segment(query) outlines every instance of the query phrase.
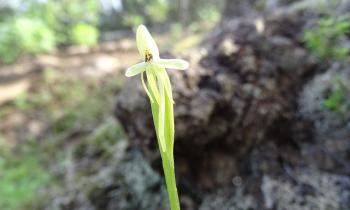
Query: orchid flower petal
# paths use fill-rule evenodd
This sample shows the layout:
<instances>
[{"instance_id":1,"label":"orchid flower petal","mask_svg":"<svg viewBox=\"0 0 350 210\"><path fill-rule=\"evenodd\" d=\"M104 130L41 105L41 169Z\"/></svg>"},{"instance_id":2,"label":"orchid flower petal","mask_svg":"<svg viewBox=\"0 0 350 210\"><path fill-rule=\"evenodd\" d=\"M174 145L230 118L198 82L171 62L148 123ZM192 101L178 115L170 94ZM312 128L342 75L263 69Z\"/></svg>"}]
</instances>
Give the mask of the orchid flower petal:
<instances>
[{"instance_id":1,"label":"orchid flower petal","mask_svg":"<svg viewBox=\"0 0 350 210\"><path fill-rule=\"evenodd\" d=\"M144 25L140 25L137 29L136 33L136 37L137 47L142 58L145 58L145 56L147 52L151 54L154 60L155 59L159 59L159 51L156 43L147 29Z\"/></svg>"},{"instance_id":2,"label":"orchid flower petal","mask_svg":"<svg viewBox=\"0 0 350 210\"><path fill-rule=\"evenodd\" d=\"M189 63L187 61L180 59L160 59L153 61L153 63L161 67L166 68L174 69L183 70L187 69L189 67Z\"/></svg>"},{"instance_id":3,"label":"orchid flower petal","mask_svg":"<svg viewBox=\"0 0 350 210\"><path fill-rule=\"evenodd\" d=\"M147 87L147 86L144 80L144 72L142 72L141 75L141 79L142 85L151 102L151 103L155 102L153 100L153 98Z\"/></svg>"},{"instance_id":4,"label":"orchid flower petal","mask_svg":"<svg viewBox=\"0 0 350 210\"><path fill-rule=\"evenodd\" d=\"M146 70L147 64L148 63L143 62L141 63L139 63L134 65L130 67L126 70L125 75L127 77L131 77L136 75Z\"/></svg>"}]
</instances>

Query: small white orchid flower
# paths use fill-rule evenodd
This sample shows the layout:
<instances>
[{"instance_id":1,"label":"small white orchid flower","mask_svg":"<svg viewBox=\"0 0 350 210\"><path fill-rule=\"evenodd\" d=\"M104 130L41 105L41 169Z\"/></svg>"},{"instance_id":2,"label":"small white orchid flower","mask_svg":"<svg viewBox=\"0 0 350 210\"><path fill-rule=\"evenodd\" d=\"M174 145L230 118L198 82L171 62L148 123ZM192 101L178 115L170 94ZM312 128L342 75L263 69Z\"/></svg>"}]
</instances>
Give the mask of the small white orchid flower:
<instances>
[{"instance_id":1,"label":"small white orchid flower","mask_svg":"<svg viewBox=\"0 0 350 210\"><path fill-rule=\"evenodd\" d=\"M132 66L127 69L125 75L128 77L134 76L141 73L141 79L143 87L151 102L151 106L154 102L158 105L157 110L157 118L156 129L159 136L161 148L164 153L167 148L167 144L164 139L165 132L164 123L167 117L167 112L172 111L172 110L166 111L166 105L169 101L173 104L172 91L170 81L167 73L166 72L165 68L168 68L182 70L188 69L189 65L187 61L180 59L161 59L159 56L159 51L156 43L147 29L144 25L140 25L137 29L136 33L136 37L137 47L140 54L144 61L140 63L136 64ZM147 86L144 79L144 72L146 72L147 80ZM172 146L168 148L172 150Z\"/></svg>"},{"instance_id":2,"label":"small white orchid flower","mask_svg":"<svg viewBox=\"0 0 350 210\"><path fill-rule=\"evenodd\" d=\"M141 78L143 86L152 103L154 99L158 103L160 102L159 93L156 89L156 81L164 82L166 87L166 91L168 92L168 96L171 96L170 92L170 88L168 86L168 81L166 81L168 76L164 74L166 68L174 69L183 70L187 69L189 65L187 61L180 59L161 59L159 56L159 51L156 43L147 29L144 25L140 25L137 29L136 33L136 37L137 47L140 54L145 61L134 65L130 67L126 70L125 76L130 77L134 76L141 73ZM146 74L149 86L154 95L151 95L144 81L144 71Z\"/></svg>"},{"instance_id":3,"label":"small white orchid flower","mask_svg":"<svg viewBox=\"0 0 350 210\"><path fill-rule=\"evenodd\" d=\"M162 161L168 193L171 210L180 210L179 200L176 185L173 151L174 147L174 125L173 102L171 84L165 68L184 70L189 66L188 62L180 59L160 59L158 48L154 40L144 25L140 25L137 29L136 36L137 45L140 55L145 61L134 65L127 69L125 75L129 77L141 74L141 81L146 93L149 97L151 104L153 118L161 156L163 161ZM147 85L145 82L144 77L144 73L146 73L147 79Z\"/></svg>"}]
</instances>

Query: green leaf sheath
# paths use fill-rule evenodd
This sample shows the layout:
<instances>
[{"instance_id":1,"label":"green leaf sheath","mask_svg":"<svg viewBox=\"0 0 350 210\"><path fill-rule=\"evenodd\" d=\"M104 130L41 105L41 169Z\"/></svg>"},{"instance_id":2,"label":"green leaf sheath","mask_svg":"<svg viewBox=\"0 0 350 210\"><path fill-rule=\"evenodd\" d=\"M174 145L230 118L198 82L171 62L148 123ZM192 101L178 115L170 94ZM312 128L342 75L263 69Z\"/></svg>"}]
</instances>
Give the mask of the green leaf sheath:
<instances>
[{"instance_id":1,"label":"green leaf sheath","mask_svg":"<svg viewBox=\"0 0 350 210\"><path fill-rule=\"evenodd\" d=\"M169 99L170 100L173 102L172 90L170 80L168 75L166 71L165 72L165 68L164 71L162 71L160 75L162 80L163 80L163 81L167 95L167 96Z\"/></svg>"},{"instance_id":2,"label":"green leaf sheath","mask_svg":"<svg viewBox=\"0 0 350 210\"><path fill-rule=\"evenodd\" d=\"M154 97L156 102L159 104L160 97L158 87L157 89L157 84L155 75L154 75L153 71L146 71L146 74L149 87L149 91L153 93L152 94ZM152 68L152 66L148 67L151 68Z\"/></svg>"},{"instance_id":3,"label":"green leaf sheath","mask_svg":"<svg viewBox=\"0 0 350 210\"><path fill-rule=\"evenodd\" d=\"M180 206L176 184L174 164L173 147L174 149L174 122L173 105L173 101L171 91L171 86L169 78L165 70L161 68L161 71L157 71L157 75L152 74L153 72L147 74L148 84L148 90L149 92L153 119L155 128L160 151L161 155L164 172L168 193L171 210L180 210ZM157 93L159 96L159 104L155 100L151 100L151 97L156 98ZM165 149L162 148L164 143L165 145ZM158 87L153 86L158 83ZM149 77L152 81L150 82Z\"/></svg>"},{"instance_id":4,"label":"green leaf sheath","mask_svg":"<svg viewBox=\"0 0 350 210\"><path fill-rule=\"evenodd\" d=\"M168 154L173 158L170 159L174 168L173 148L174 150L174 122L173 103L172 90L169 78L166 72L166 71L163 72L164 76L165 88L166 90L169 89L166 92L165 109L165 114L166 112L164 124L165 122L165 137L167 149Z\"/></svg>"},{"instance_id":5,"label":"green leaf sheath","mask_svg":"<svg viewBox=\"0 0 350 210\"><path fill-rule=\"evenodd\" d=\"M166 98L164 88L165 90L162 79L158 79L158 85L160 96L159 110L158 117L158 132L160 140L162 152L166 152L166 148L165 133L165 102Z\"/></svg>"}]
</instances>

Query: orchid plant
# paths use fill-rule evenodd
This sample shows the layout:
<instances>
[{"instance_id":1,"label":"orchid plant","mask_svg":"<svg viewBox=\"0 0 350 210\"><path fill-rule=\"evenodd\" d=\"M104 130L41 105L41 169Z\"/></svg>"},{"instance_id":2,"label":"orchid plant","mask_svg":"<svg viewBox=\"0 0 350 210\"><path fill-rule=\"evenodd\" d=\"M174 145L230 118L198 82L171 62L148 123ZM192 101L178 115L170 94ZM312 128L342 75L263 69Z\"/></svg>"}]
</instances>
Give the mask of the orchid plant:
<instances>
[{"instance_id":1,"label":"orchid plant","mask_svg":"<svg viewBox=\"0 0 350 210\"><path fill-rule=\"evenodd\" d=\"M137 47L140 54L144 61L134 65L127 69L125 75L129 77L141 74L141 82L144 89L149 98L151 106L154 124L162 161L168 193L171 210L180 210L179 200L176 185L173 150L174 148L174 127L173 100L171 83L165 68L183 70L187 69L189 65L187 61L180 59L161 59L159 56L159 51L156 43L147 29L144 25L140 25L137 29L136 34ZM146 73L147 83L146 83L144 77Z\"/></svg>"}]
</instances>

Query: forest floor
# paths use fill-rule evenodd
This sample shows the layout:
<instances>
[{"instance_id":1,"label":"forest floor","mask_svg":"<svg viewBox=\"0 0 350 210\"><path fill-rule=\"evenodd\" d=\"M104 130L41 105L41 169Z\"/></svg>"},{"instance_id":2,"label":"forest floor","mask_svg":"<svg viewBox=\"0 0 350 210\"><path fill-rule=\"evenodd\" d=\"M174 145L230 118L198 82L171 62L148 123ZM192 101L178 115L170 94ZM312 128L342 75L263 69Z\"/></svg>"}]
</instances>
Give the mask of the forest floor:
<instances>
[{"instance_id":1,"label":"forest floor","mask_svg":"<svg viewBox=\"0 0 350 210\"><path fill-rule=\"evenodd\" d=\"M104 139L95 147L107 148L124 138L122 128L112 115L115 103L115 96L124 82L124 72L127 67L138 62L140 58L133 38L124 38L117 41L104 42L93 48L89 48L74 46L60 49L50 54L24 57L14 64L0 66L0 168L0 209L10 210L25 209L37 209L40 204L35 192L46 186L57 186L66 176L61 174L71 170L66 164L72 161L69 156L75 148L92 139ZM161 45L176 48L185 48L190 47L198 43L202 34L191 35L174 45L171 39L175 39L167 34L157 36Z\"/></svg>"},{"instance_id":2,"label":"forest floor","mask_svg":"<svg viewBox=\"0 0 350 210\"><path fill-rule=\"evenodd\" d=\"M116 94L123 81L123 69L138 61L138 53L133 41L125 39L120 41L104 43L92 49L88 49L80 47L70 47L49 55L42 55L35 57L26 57L17 63L12 65L0 67L0 141L2 154L0 158L0 175L2 179L0 186L0 209L20 209L22 204L35 202L34 192L45 184L52 183L51 177L53 173L42 173L53 165L63 161L67 151L79 142L87 139L97 131L101 126L111 121ZM113 126L118 123L113 121Z\"/></svg>"}]
</instances>

